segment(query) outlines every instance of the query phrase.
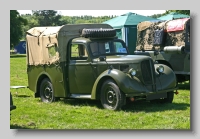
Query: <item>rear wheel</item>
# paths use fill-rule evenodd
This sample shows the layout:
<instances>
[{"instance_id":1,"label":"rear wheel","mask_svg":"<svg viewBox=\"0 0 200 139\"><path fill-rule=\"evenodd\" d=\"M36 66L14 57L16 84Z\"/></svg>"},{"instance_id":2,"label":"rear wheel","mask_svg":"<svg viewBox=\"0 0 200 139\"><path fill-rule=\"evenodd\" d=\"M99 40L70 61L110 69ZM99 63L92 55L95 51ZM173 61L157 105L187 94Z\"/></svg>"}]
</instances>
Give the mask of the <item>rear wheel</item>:
<instances>
[{"instance_id":1,"label":"rear wheel","mask_svg":"<svg viewBox=\"0 0 200 139\"><path fill-rule=\"evenodd\" d=\"M42 80L40 87L40 95L42 102L45 102L50 103L55 101L54 92L53 91L53 87L51 81L47 78L46 78Z\"/></svg>"},{"instance_id":2,"label":"rear wheel","mask_svg":"<svg viewBox=\"0 0 200 139\"><path fill-rule=\"evenodd\" d=\"M108 80L104 82L101 89L101 102L104 108L111 110L120 110L124 104L125 100L124 94L120 91L119 87L115 84L113 80Z\"/></svg>"}]
</instances>

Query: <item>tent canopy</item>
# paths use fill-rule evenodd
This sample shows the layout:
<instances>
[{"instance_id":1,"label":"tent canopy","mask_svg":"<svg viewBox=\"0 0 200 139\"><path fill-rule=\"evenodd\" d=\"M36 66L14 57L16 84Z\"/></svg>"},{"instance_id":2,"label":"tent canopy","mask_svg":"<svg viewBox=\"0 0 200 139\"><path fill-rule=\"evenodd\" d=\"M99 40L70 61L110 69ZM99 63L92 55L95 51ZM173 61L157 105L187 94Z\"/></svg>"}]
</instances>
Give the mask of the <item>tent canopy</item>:
<instances>
[{"instance_id":1,"label":"tent canopy","mask_svg":"<svg viewBox=\"0 0 200 139\"><path fill-rule=\"evenodd\" d=\"M116 28L117 36L118 38L124 40L130 52L130 54L134 54L134 51L136 47L137 33L137 26L140 22L147 21L157 21L160 19L157 19L140 15L137 15L139 14L129 12L129 13L124 14L120 16L116 17L102 23L110 24L108 25L112 26L115 30Z\"/></svg>"},{"instance_id":2,"label":"tent canopy","mask_svg":"<svg viewBox=\"0 0 200 139\"><path fill-rule=\"evenodd\" d=\"M157 19L164 20L170 20L182 18L189 18L190 16L184 14L174 13L176 12L172 12L168 14L160 17Z\"/></svg>"},{"instance_id":3,"label":"tent canopy","mask_svg":"<svg viewBox=\"0 0 200 139\"><path fill-rule=\"evenodd\" d=\"M26 54L26 41L20 41L20 43L14 47L14 49L17 53L22 54Z\"/></svg>"},{"instance_id":4,"label":"tent canopy","mask_svg":"<svg viewBox=\"0 0 200 139\"><path fill-rule=\"evenodd\" d=\"M129 12L129 13L124 14L120 16L114 18L104 22L102 22L108 24L115 28L120 28L130 26L137 26L137 24L143 21L158 20L158 19L153 18L140 15L137 15L139 14Z\"/></svg>"}]
</instances>

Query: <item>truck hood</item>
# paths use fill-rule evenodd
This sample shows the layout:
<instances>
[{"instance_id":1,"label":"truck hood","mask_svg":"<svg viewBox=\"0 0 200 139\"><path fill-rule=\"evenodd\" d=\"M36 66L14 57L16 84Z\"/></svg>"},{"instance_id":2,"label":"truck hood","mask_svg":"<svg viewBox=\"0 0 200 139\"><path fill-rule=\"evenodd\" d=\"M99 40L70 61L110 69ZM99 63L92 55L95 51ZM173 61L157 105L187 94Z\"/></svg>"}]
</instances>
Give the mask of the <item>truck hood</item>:
<instances>
[{"instance_id":1,"label":"truck hood","mask_svg":"<svg viewBox=\"0 0 200 139\"><path fill-rule=\"evenodd\" d=\"M144 60L151 59L149 56L139 55L113 55L111 56L106 56L106 62L111 63L115 62L120 63L137 63ZM94 61L100 61L99 58L95 58Z\"/></svg>"}]
</instances>

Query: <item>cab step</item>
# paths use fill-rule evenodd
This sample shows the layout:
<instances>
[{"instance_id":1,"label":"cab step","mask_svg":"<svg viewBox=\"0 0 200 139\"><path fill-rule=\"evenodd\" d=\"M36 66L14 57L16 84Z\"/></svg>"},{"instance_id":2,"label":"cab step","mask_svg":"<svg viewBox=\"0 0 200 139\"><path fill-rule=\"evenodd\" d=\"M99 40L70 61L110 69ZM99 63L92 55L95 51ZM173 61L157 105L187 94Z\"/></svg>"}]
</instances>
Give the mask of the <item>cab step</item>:
<instances>
[{"instance_id":1,"label":"cab step","mask_svg":"<svg viewBox=\"0 0 200 139\"><path fill-rule=\"evenodd\" d=\"M80 98L85 99L83 98L87 99L90 99L91 97L91 95L87 95L77 94L71 94L70 98L78 98L82 99Z\"/></svg>"}]
</instances>

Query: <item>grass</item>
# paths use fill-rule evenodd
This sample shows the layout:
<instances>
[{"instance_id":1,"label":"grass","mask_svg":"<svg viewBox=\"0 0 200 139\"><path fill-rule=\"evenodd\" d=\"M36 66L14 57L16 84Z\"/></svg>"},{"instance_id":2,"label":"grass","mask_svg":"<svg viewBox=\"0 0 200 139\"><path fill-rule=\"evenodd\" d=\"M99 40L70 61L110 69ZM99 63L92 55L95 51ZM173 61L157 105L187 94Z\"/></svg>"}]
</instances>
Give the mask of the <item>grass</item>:
<instances>
[{"instance_id":1,"label":"grass","mask_svg":"<svg viewBox=\"0 0 200 139\"><path fill-rule=\"evenodd\" d=\"M34 98L34 93L27 88L15 89L11 89L12 94L14 103L18 108L12 111L11 112L10 128L13 129L182 129L189 130L191 126L190 123L190 86L188 82L180 84L179 94L174 96L174 102L171 104L153 104L148 102L142 101L135 102L128 105L121 111L111 111L103 109L99 101L90 100L70 99L64 99L50 104L42 103L39 98ZM26 55L10 55L10 86L20 85L27 86L28 82L26 71Z\"/></svg>"}]
</instances>

